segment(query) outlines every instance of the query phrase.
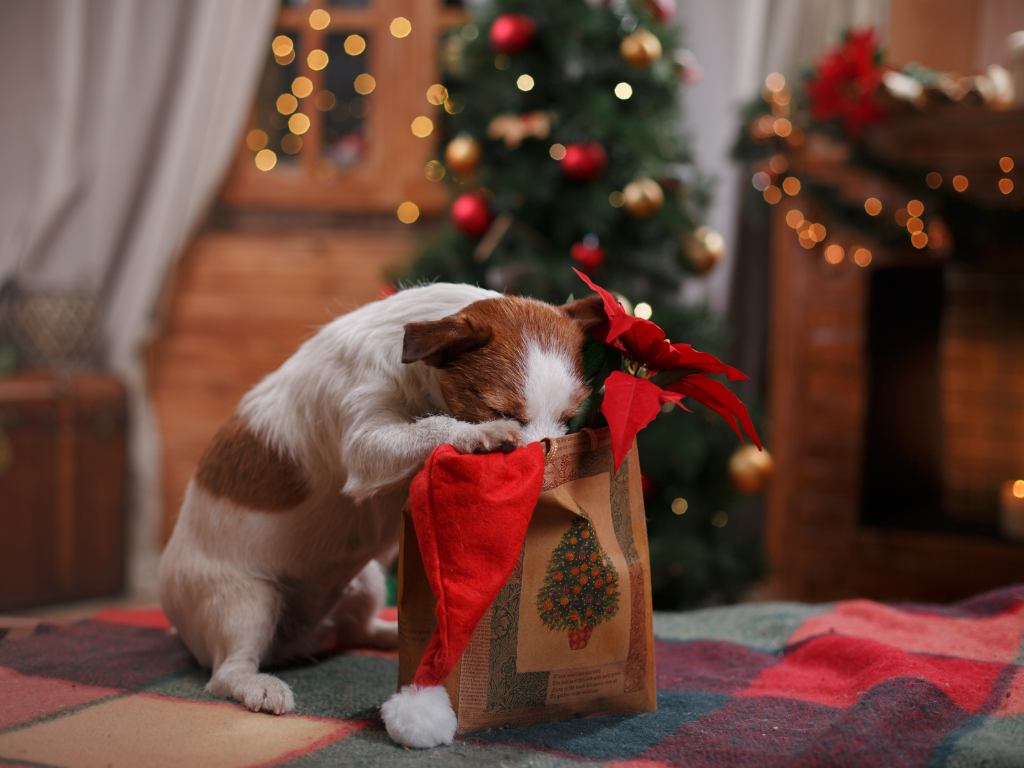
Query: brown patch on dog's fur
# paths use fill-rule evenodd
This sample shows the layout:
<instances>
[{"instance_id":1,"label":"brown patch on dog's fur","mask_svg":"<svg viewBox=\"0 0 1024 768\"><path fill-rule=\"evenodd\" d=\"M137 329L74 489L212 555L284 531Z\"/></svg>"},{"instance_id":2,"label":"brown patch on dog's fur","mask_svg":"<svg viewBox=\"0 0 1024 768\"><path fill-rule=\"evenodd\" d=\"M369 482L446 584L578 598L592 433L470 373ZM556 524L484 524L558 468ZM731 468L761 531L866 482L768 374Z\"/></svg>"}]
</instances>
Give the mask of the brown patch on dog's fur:
<instances>
[{"instance_id":1,"label":"brown patch on dog's fur","mask_svg":"<svg viewBox=\"0 0 1024 768\"><path fill-rule=\"evenodd\" d=\"M237 504L258 511L284 511L292 509L308 498L310 490L301 469L294 461L282 454L253 432L244 418L235 413L218 431L200 458L196 478L197 483L211 494L228 499Z\"/></svg>"},{"instance_id":2,"label":"brown patch on dog's fur","mask_svg":"<svg viewBox=\"0 0 1024 768\"><path fill-rule=\"evenodd\" d=\"M508 418L524 423L526 419L525 406L521 399L527 343L535 340L542 348L564 351L582 381L582 348L590 330L607 319L591 299L584 299L559 308L536 300L516 297L502 297L475 302L455 315L433 323L419 323L406 326L406 347L412 337L416 349L431 349L430 356L418 357L439 369L438 381L442 395L453 416L464 421L476 423ZM580 402L589 394L582 386L578 397ZM464 334L465 341L456 340L459 333ZM454 354L445 353L445 349L459 350ZM413 349L409 357L418 353Z\"/></svg>"}]
</instances>

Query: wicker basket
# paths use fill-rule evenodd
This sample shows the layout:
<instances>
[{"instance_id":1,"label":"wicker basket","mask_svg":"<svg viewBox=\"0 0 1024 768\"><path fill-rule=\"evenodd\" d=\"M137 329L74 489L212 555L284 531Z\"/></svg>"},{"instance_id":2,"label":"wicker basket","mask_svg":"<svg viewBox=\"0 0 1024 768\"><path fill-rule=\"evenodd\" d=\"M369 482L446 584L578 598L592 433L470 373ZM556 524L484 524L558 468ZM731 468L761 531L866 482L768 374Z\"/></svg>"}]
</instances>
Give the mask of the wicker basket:
<instances>
[{"instance_id":1,"label":"wicker basket","mask_svg":"<svg viewBox=\"0 0 1024 768\"><path fill-rule=\"evenodd\" d=\"M19 368L77 369L98 367L100 359L100 335L101 303L94 294L79 290L29 290L10 283L0 294L0 330L14 343Z\"/></svg>"}]
</instances>

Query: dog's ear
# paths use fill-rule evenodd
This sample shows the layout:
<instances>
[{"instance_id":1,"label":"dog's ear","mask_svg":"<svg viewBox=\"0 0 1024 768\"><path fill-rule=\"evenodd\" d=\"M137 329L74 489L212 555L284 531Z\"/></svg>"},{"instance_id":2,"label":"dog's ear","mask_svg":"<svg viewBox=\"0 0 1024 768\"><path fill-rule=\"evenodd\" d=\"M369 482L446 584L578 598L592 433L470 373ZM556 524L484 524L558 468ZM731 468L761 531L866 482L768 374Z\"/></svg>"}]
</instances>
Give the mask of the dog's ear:
<instances>
[{"instance_id":1,"label":"dog's ear","mask_svg":"<svg viewBox=\"0 0 1024 768\"><path fill-rule=\"evenodd\" d=\"M421 361L436 367L445 367L455 360L459 355L482 346L490 340L492 333L491 327L475 319L458 314L436 321L405 324L402 359L402 363L406 364Z\"/></svg>"},{"instance_id":2,"label":"dog's ear","mask_svg":"<svg viewBox=\"0 0 1024 768\"><path fill-rule=\"evenodd\" d=\"M602 298L597 295L577 300L561 306L561 310L571 319L587 334L591 333L594 329L608 321Z\"/></svg>"}]
</instances>

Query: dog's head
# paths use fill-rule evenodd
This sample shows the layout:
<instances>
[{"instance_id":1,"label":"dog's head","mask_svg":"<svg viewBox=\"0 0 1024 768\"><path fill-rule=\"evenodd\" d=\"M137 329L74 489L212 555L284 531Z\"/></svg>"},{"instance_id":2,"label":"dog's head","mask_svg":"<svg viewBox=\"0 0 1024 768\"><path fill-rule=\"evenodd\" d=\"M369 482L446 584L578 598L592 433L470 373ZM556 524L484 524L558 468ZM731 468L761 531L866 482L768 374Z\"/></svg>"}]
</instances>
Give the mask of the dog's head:
<instances>
[{"instance_id":1,"label":"dog's head","mask_svg":"<svg viewBox=\"0 0 1024 768\"><path fill-rule=\"evenodd\" d=\"M566 434L566 424L590 393L583 378L582 348L591 331L606 320L600 296L580 300L558 307L529 298L503 297L477 301L455 314L434 322L411 323L405 326L402 363L423 362L436 368L440 391L453 417L475 423L511 418L523 425L521 436L525 443Z\"/></svg>"}]
</instances>

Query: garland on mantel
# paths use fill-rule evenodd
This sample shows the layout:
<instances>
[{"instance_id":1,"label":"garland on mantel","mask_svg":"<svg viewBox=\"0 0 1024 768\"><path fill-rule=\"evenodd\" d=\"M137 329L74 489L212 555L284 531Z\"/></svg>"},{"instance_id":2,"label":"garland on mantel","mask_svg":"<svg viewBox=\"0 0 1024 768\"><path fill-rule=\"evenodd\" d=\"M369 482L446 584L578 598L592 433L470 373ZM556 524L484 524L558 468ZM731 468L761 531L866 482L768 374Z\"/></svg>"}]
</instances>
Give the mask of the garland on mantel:
<instances>
[{"instance_id":1,"label":"garland on mantel","mask_svg":"<svg viewBox=\"0 0 1024 768\"><path fill-rule=\"evenodd\" d=\"M818 250L827 262L838 265L846 259L865 267L883 253L903 259L916 252L918 259L977 259L997 247L1024 245L1024 229L1020 225L1024 199L1024 179L1019 178L1024 159L993 146L993 167L973 182L966 174L941 174L934 168L906 167L872 149L883 132L922 115L934 121L980 117L1011 108L1014 86L1007 70L993 65L984 76L959 77L913 65L899 71L886 67L874 30L847 33L841 45L823 56L795 91L779 72L768 75L761 96L744 107L742 129L733 150L733 157L749 165L752 185L748 193L764 201L762 210L797 194L785 218L803 248Z\"/></svg>"}]
</instances>

